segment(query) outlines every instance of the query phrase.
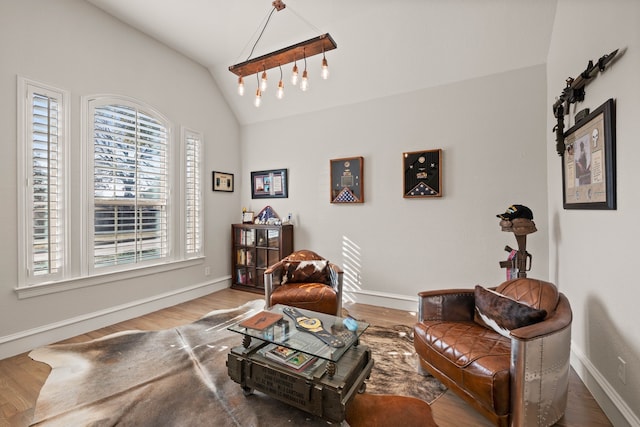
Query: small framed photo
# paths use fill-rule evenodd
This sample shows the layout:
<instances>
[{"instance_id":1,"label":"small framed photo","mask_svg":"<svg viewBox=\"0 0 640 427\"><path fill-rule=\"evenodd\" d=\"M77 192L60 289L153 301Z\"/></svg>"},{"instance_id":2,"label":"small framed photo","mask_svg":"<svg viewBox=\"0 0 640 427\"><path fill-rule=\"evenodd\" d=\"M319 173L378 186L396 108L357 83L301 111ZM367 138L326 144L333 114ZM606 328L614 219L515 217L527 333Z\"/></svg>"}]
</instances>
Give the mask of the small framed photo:
<instances>
[{"instance_id":1,"label":"small framed photo","mask_svg":"<svg viewBox=\"0 0 640 427\"><path fill-rule=\"evenodd\" d=\"M253 223L254 221L254 212L252 211L244 211L242 217L242 222L245 223Z\"/></svg>"},{"instance_id":2,"label":"small framed photo","mask_svg":"<svg viewBox=\"0 0 640 427\"><path fill-rule=\"evenodd\" d=\"M287 169L276 169L274 170L257 171L251 172L251 191L252 199L271 198L288 198L288 188Z\"/></svg>"},{"instance_id":3,"label":"small framed photo","mask_svg":"<svg viewBox=\"0 0 640 427\"><path fill-rule=\"evenodd\" d=\"M234 174L214 171L212 172L213 186L213 191L234 192Z\"/></svg>"},{"instance_id":4,"label":"small framed photo","mask_svg":"<svg viewBox=\"0 0 640 427\"><path fill-rule=\"evenodd\" d=\"M430 198L442 196L442 149L436 149L430 150L403 153L403 167L404 171L403 188L403 198Z\"/></svg>"},{"instance_id":5,"label":"small framed photo","mask_svg":"<svg viewBox=\"0 0 640 427\"><path fill-rule=\"evenodd\" d=\"M363 157L352 157L330 160L331 190L331 203L364 203L363 172Z\"/></svg>"},{"instance_id":6,"label":"small framed photo","mask_svg":"<svg viewBox=\"0 0 640 427\"><path fill-rule=\"evenodd\" d=\"M615 105L613 99L609 99L586 117L565 132L565 150L562 155L563 209L595 209L612 210L616 209L616 198Z\"/></svg>"}]
</instances>

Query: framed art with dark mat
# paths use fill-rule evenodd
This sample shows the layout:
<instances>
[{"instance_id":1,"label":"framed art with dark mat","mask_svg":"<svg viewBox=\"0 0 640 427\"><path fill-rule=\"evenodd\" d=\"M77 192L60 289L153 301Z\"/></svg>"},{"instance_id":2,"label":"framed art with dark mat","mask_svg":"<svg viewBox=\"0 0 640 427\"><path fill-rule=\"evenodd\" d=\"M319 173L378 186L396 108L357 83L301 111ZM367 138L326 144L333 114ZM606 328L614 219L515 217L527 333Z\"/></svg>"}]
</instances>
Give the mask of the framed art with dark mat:
<instances>
[{"instance_id":1,"label":"framed art with dark mat","mask_svg":"<svg viewBox=\"0 0 640 427\"><path fill-rule=\"evenodd\" d=\"M436 149L430 150L403 153L403 167L404 171L403 188L403 198L429 198L442 196L442 149Z\"/></svg>"},{"instance_id":2,"label":"framed art with dark mat","mask_svg":"<svg viewBox=\"0 0 640 427\"><path fill-rule=\"evenodd\" d=\"M364 203L363 174L363 157L350 157L330 160L331 188L331 203Z\"/></svg>"},{"instance_id":3,"label":"framed art with dark mat","mask_svg":"<svg viewBox=\"0 0 640 427\"><path fill-rule=\"evenodd\" d=\"M616 209L616 196L615 109L615 104L611 98L564 133L565 150L562 155L563 209L595 209L612 210Z\"/></svg>"},{"instance_id":4,"label":"framed art with dark mat","mask_svg":"<svg viewBox=\"0 0 640 427\"><path fill-rule=\"evenodd\" d=\"M288 198L288 186L287 169L276 169L274 170L257 171L251 172L251 191L252 199L269 198Z\"/></svg>"},{"instance_id":5,"label":"framed art with dark mat","mask_svg":"<svg viewBox=\"0 0 640 427\"><path fill-rule=\"evenodd\" d=\"M234 192L234 175L230 173L221 172L213 171L212 176L213 184L212 189L213 191Z\"/></svg>"}]
</instances>

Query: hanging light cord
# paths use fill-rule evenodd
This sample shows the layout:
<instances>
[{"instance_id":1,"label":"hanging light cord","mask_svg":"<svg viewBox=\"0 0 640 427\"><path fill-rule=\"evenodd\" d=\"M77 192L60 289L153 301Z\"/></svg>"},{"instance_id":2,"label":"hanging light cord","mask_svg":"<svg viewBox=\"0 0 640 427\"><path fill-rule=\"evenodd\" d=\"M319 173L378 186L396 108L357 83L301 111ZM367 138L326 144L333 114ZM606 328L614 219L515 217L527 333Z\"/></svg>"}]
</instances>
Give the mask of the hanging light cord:
<instances>
[{"instance_id":1,"label":"hanging light cord","mask_svg":"<svg viewBox=\"0 0 640 427\"><path fill-rule=\"evenodd\" d=\"M296 15L299 19L305 23L313 29L319 34L322 34L322 31L317 27L310 22L299 14L298 14L290 5L286 7L293 12L292 13Z\"/></svg>"},{"instance_id":2,"label":"hanging light cord","mask_svg":"<svg viewBox=\"0 0 640 427\"><path fill-rule=\"evenodd\" d=\"M256 40L246 60L247 62L252 56L260 40L268 25L273 14L278 8L274 7L269 13L265 23L261 30L259 35ZM299 14L292 8L288 5L288 9L292 11L293 14L319 34L323 33L319 28L315 26ZM243 49L244 52L249 44L249 41ZM254 35L259 31L257 29Z\"/></svg>"},{"instance_id":3,"label":"hanging light cord","mask_svg":"<svg viewBox=\"0 0 640 427\"><path fill-rule=\"evenodd\" d=\"M277 9L275 8L277 7L273 7L273 8L269 14L267 19L261 31L252 48L246 60L247 62L251 57L256 47L268 25L273 14Z\"/></svg>"}]
</instances>

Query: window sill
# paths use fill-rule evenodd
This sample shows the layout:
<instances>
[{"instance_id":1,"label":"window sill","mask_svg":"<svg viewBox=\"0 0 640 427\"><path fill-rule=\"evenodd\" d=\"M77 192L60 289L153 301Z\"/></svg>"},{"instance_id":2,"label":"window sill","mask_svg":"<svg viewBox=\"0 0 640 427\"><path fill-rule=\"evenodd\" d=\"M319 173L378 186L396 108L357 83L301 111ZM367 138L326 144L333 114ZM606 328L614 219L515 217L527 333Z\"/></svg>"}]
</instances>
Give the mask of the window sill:
<instances>
[{"instance_id":1,"label":"window sill","mask_svg":"<svg viewBox=\"0 0 640 427\"><path fill-rule=\"evenodd\" d=\"M204 263L204 257L198 257L189 259L150 266L124 271L86 277L81 277L46 283L41 284L18 287L14 289L19 299L23 299L61 292L94 286L121 280L125 280L164 272L186 268Z\"/></svg>"}]
</instances>

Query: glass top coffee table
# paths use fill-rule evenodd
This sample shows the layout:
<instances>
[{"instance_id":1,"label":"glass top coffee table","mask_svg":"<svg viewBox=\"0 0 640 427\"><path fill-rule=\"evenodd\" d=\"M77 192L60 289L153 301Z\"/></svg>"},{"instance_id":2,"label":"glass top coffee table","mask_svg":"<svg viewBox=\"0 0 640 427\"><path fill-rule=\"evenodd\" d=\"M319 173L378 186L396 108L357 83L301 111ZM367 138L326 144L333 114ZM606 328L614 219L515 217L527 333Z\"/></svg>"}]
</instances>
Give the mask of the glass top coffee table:
<instances>
[{"instance_id":1,"label":"glass top coffee table","mask_svg":"<svg viewBox=\"0 0 640 427\"><path fill-rule=\"evenodd\" d=\"M328 361L327 370L330 374L336 363L353 345L357 346L361 335L368 328L369 324L350 318L349 319L278 304L267 309L248 320L234 325L227 329L244 335L243 347L248 348L253 338L307 354ZM348 329L344 322L350 325L353 330Z\"/></svg>"},{"instance_id":2,"label":"glass top coffee table","mask_svg":"<svg viewBox=\"0 0 640 427\"><path fill-rule=\"evenodd\" d=\"M242 346L230 348L227 360L228 373L231 379L241 386L246 396L257 390L293 406L333 422L340 422L344 419L347 405L358 392L364 392L374 362L369 348L365 345L359 345L359 338L369 325L364 322L281 305L276 305L228 328L229 330L243 335Z\"/></svg>"}]
</instances>

